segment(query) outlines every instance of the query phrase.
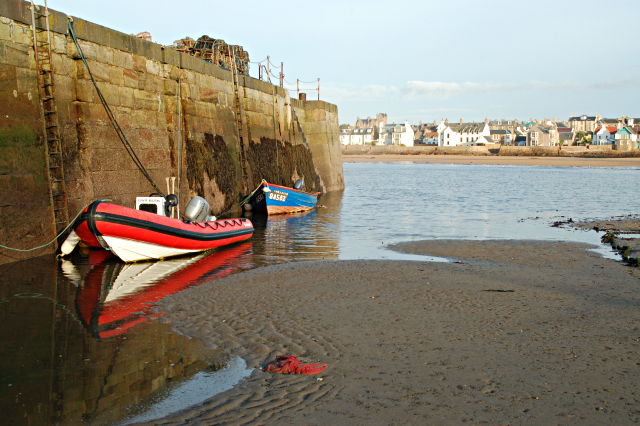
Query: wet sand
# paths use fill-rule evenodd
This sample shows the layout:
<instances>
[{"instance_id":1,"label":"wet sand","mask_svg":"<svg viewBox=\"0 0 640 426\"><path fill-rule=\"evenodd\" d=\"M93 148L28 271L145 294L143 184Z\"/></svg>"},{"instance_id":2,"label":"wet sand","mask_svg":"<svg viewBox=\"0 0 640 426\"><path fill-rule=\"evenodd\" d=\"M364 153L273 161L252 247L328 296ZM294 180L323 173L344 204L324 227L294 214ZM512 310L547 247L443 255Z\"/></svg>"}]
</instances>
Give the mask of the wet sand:
<instances>
[{"instance_id":1,"label":"wet sand","mask_svg":"<svg viewBox=\"0 0 640 426\"><path fill-rule=\"evenodd\" d=\"M587 246L550 242L494 241L430 241L402 244L395 248L406 252L458 258L459 264L404 261L347 261L294 263L251 270L167 297L159 309L170 311L164 318L177 330L245 358L250 366L258 366L279 354L292 353L305 359L331 364L320 376L297 376L270 374L258 370L234 389L216 396L202 404L162 420L159 424L350 424L525 423L629 424L640 420L640 271L601 257L587 250Z\"/></svg>"},{"instance_id":2,"label":"wet sand","mask_svg":"<svg viewBox=\"0 0 640 426\"><path fill-rule=\"evenodd\" d=\"M616 158L559 157L545 156L511 156L459 155L419 155L385 154L376 155L366 154L342 154L343 162L402 162L444 164L474 164L497 165L530 165L568 167L635 167L640 166L640 157Z\"/></svg>"}]
</instances>

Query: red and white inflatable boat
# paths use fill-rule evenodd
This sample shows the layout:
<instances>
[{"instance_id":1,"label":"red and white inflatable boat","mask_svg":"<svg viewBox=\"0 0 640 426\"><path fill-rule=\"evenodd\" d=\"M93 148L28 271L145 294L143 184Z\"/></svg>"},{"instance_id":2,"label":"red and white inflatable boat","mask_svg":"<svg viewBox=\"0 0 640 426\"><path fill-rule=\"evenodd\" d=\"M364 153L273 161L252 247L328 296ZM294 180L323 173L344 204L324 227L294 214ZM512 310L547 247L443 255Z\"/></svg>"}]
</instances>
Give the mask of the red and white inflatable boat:
<instances>
[{"instance_id":1,"label":"red and white inflatable boat","mask_svg":"<svg viewBox=\"0 0 640 426\"><path fill-rule=\"evenodd\" d=\"M124 262L132 262L158 259L203 251L250 239L253 233L253 224L247 219L243 218L193 222L172 218L149 212L130 208L102 201L95 201L87 207L79 218L72 232L60 249L63 256L69 254L80 240L90 247L100 247L110 250Z\"/></svg>"}]
</instances>

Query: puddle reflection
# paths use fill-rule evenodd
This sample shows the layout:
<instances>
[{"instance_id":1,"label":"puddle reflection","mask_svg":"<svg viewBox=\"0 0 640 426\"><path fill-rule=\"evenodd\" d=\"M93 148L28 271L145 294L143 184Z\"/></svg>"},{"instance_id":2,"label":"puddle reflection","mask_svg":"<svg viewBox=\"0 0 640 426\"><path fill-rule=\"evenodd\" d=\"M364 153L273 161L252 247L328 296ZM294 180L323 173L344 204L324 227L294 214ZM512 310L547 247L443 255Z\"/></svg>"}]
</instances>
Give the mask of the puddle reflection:
<instances>
[{"instance_id":1,"label":"puddle reflection","mask_svg":"<svg viewBox=\"0 0 640 426\"><path fill-rule=\"evenodd\" d=\"M340 211L342 200L342 193L323 194L320 200L322 204L316 209L306 212L294 214L265 216L261 215L252 215L251 219L254 225L254 258L255 266L263 266L271 264L295 261L307 261L338 260L340 253Z\"/></svg>"},{"instance_id":2,"label":"puddle reflection","mask_svg":"<svg viewBox=\"0 0 640 426\"><path fill-rule=\"evenodd\" d=\"M153 311L154 303L187 287L204 284L229 275L236 270L246 269L252 255L252 246L249 242L206 255L145 264L124 264L97 251L86 258L77 258L60 268L54 258L48 256L0 266L0 319L4 325L0 329L0 406L5 424L68 424L91 423L101 424L117 422L131 414L131 406L150 406L148 401L157 401L158 395L183 383L202 382L197 373L206 372L209 389L216 389L215 369L224 371L229 361L221 351L210 348L201 341L171 332L168 325L148 319L164 314ZM183 408L194 403L182 397Z\"/></svg>"},{"instance_id":3,"label":"puddle reflection","mask_svg":"<svg viewBox=\"0 0 640 426\"><path fill-rule=\"evenodd\" d=\"M152 312L155 303L167 296L191 287L222 278L243 267L250 259L252 251L252 244L248 242L212 253L163 261L125 264L112 257L94 263L79 284L76 300L77 311L83 324L95 338L103 339L119 335L136 325L162 315L164 313ZM73 281L78 272L74 265L63 264L66 276Z\"/></svg>"}]
</instances>

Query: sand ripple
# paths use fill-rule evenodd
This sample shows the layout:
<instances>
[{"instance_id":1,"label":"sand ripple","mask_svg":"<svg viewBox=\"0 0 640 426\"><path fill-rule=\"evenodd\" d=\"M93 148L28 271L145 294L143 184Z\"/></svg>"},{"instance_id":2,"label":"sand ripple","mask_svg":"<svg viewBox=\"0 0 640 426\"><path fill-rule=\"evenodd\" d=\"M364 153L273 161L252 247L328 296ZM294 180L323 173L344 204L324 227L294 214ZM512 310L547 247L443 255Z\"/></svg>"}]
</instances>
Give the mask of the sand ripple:
<instances>
[{"instance_id":1,"label":"sand ripple","mask_svg":"<svg viewBox=\"0 0 640 426\"><path fill-rule=\"evenodd\" d=\"M636 388L640 380L640 280L637 271L585 251L585 247L560 243L492 242L435 242L410 243L401 248L413 253L457 257L463 263L385 261L311 262L275 266L246 272L172 296L160 307L170 312L165 318L180 332L200 338L230 354L242 356L255 368L281 354L292 353L310 361L328 362L330 366L320 377L275 375L257 370L236 388L164 420L164 424L202 423L207 424L280 424L501 423L630 423L640 421L640 394Z\"/></svg>"}]
</instances>

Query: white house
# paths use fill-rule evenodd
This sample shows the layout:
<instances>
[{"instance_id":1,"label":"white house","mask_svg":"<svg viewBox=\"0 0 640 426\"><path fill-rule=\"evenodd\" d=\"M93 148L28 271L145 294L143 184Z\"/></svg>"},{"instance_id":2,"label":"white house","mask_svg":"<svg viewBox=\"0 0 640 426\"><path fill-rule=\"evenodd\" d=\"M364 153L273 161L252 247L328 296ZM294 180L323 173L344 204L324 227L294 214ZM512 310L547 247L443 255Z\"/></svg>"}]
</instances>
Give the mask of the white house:
<instances>
[{"instance_id":1,"label":"white house","mask_svg":"<svg viewBox=\"0 0 640 426\"><path fill-rule=\"evenodd\" d=\"M492 137L483 135L473 143L475 145L481 146L492 145L496 143L493 139Z\"/></svg>"},{"instance_id":2,"label":"white house","mask_svg":"<svg viewBox=\"0 0 640 426\"><path fill-rule=\"evenodd\" d=\"M379 138L379 143L383 145L393 145L414 146L414 131L407 121L403 124L393 124L380 125Z\"/></svg>"},{"instance_id":3,"label":"white house","mask_svg":"<svg viewBox=\"0 0 640 426\"><path fill-rule=\"evenodd\" d=\"M352 129L347 127L342 127L341 125L340 132L340 141L341 145L349 145L350 143L350 136Z\"/></svg>"},{"instance_id":4,"label":"white house","mask_svg":"<svg viewBox=\"0 0 640 426\"><path fill-rule=\"evenodd\" d=\"M341 128L340 131L340 143L343 145L357 145L372 144L373 140L374 128Z\"/></svg>"},{"instance_id":5,"label":"white house","mask_svg":"<svg viewBox=\"0 0 640 426\"><path fill-rule=\"evenodd\" d=\"M426 145L438 145L438 135L437 131L428 131L423 133L422 143Z\"/></svg>"},{"instance_id":6,"label":"white house","mask_svg":"<svg viewBox=\"0 0 640 426\"><path fill-rule=\"evenodd\" d=\"M461 121L460 123L450 123L446 120L443 120L438 126L438 133L439 137L438 144L440 146L471 146L476 144L482 137L486 137L490 139L491 135L489 126L487 122L477 123L473 122L465 123Z\"/></svg>"},{"instance_id":7,"label":"white house","mask_svg":"<svg viewBox=\"0 0 640 426\"><path fill-rule=\"evenodd\" d=\"M615 135L618 130L617 126L611 125L602 125L595 128L592 140L592 145L610 145L614 143L615 139Z\"/></svg>"}]
</instances>

